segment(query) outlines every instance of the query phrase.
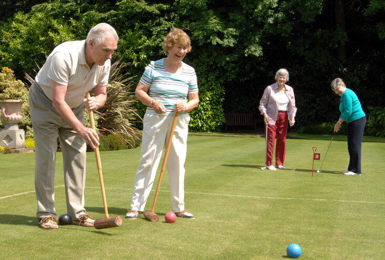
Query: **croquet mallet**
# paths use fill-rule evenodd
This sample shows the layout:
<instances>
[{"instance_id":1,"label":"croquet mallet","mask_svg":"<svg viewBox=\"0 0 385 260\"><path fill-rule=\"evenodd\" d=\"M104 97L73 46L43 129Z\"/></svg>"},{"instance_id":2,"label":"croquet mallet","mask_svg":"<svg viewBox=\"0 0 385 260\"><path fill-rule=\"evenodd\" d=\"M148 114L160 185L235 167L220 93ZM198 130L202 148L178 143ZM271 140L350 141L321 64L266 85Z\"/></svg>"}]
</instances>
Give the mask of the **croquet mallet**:
<instances>
[{"instance_id":1,"label":"croquet mallet","mask_svg":"<svg viewBox=\"0 0 385 260\"><path fill-rule=\"evenodd\" d=\"M107 204L106 199L104 184L102 170L101 160L100 156L99 147L94 148L94 149L97 165L97 167L101 189L104 208L105 214L105 218L95 220L94 226L96 229L100 229L113 227L117 227L121 226L123 222L121 217L119 216L113 217L109 217ZM93 128L96 132L96 129L93 116L93 111L91 110L87 112L89 113L89 119L92 130ZM89 98L91 94L87 93L87 98Z\"/></svg>"},{"instance_id":2,"label":"croquet mallet","mask_svg":"<svg viewBox=\"0 0 385 260\"><path fill-rule=\"evenodd\" d=\"M261 167L261 170L266 170L267 168L266 162L267 160L267 143L268 127L268 123L269 122L265 121L265 166Z\"/></svg>"},{"instance_id":3,"label":"croquet mallet","mask_svg":"<svg viewBox=\"0 0 385 260\"><path fill-rule=\"evenodd\" d=\"M322 168L323 170L323 165L325 161L327 155L330 147L332 143L333 139L334 140L335 133L333 130L333 133L329 143L325 154L321 163L320 169L316 172L321 172Z\"/></svg>"},{"instance_id":4,"label":"croquet mallet","mask_svg":"<svg viewBox=\"0 0 385 260\"><path fill-rule=\"evenodd\" d=\"M161 183L165 170L169 153L172 142L173 136L177 122L178 114L176 111L174 116L171 128L169 139L166 148L162 164L160 175L159 177L155 195L153 204L151 210L145 210L143 214L147 220L152 221L150 222L155 222L159 221L159 216L154 212L156 203L160 188Z\"/></svg>"}]
</instances>

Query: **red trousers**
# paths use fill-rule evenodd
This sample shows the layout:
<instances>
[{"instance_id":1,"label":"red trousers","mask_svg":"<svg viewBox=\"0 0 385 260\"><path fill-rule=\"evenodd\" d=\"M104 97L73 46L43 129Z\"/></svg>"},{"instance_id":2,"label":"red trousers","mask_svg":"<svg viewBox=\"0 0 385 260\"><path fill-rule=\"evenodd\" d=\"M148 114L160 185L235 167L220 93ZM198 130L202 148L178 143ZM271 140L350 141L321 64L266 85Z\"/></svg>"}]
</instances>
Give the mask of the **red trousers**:
<instances>
[{"instance_id":1,"label":"red trousers","mask_svg":"<svg viewBox=\"0 0 385 260\"><path fill-rule=\"evenodd\" d=\"M273 155L274 149L275 139L277 139L276 152L275 151L276 166L280 165L284 165L286 146L286 140L288 125L288 116L286 111L279 111L277 119L275 125L268 125L267 129L266 152L266 166L273 165Z\"/></svg>"}]
</instances>

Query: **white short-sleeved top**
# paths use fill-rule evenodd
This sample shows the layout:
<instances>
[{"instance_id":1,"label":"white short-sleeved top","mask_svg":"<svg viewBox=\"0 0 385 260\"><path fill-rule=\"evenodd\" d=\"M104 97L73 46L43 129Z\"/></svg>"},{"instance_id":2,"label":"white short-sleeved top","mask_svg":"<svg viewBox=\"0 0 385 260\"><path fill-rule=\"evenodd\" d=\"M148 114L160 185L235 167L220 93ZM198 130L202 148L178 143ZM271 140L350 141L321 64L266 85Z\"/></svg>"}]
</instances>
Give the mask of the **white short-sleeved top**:
<instances>
[{"instance_id":1,"label":"white short-sleeved top","mask_svg":"<svg viewBox=\"0 0 385 260\"><path fill-rule=\"evenodd\" d=\"M96 86L107 86L108 82L111 64L111 60L107 60L103 66L95 64L90 69L86 62L85 51L85 40L73 41L65 42L57 46L51 53L35 78L36 83L39 84L47 97L52 100L52 90L51 79L59 84L67 86L67 90L65 100L70 107L74 108L78 106L82 103L86 93Z\"/></svg>"}]
</instances>

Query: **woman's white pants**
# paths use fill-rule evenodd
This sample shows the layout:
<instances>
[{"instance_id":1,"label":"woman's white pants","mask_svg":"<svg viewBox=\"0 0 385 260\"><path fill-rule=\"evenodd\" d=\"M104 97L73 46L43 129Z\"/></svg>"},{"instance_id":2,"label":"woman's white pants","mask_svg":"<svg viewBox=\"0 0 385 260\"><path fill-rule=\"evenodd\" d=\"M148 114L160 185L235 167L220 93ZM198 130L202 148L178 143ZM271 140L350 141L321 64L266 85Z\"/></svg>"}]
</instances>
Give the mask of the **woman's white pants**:
<instances>
[{"instance_id":1,"label":"woman's white pants","mask_svg":"<svg viewBox=\"0 0 385 260\"><path fill-rule=\"evenodd\" d=\"M143 130L142 139L141 158L136 173L134 188L132 193L131 210L144 211L146 203L152 188L156 174L162 155L162 151L168 141L171 129L173 119L173 115L168 116L146 113L143 119ZM185 209L184 200L184 184L185 170L184 166L186 158L187 147L188 127L190 116L186 113L179 114L168 157L167 168L170 190L172 210L179 213Z\"/></svg>"}]
</instances>

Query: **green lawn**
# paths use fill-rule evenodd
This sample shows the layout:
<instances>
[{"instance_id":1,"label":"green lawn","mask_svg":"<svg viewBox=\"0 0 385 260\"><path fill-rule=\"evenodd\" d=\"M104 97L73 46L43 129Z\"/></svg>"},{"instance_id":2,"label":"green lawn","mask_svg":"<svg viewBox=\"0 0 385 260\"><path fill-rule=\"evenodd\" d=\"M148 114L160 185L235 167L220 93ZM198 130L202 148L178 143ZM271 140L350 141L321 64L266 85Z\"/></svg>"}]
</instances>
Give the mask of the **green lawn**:
<instances>
[{"instance_id":1,"label":"green lawn","mask_svg":"<svg viewBox=\"0 0 385 260\"><path fill-rule=\"evenodd\" d=\"M367 142L363 143L363 176L345 176L340 173L346 169L348 161L347 145L342 136L333 142L323 167L323 172L312 175L312 147L317 146L322 158L331 137L289 139L287 143L286 170L274 172L259 170L264 164L264 139L254 135L234 136L189 136L185 195L186 207L197 216L195 220L179 219L173 224L165 224L162 215L171 210L167 174L163 180L156 210L162 221L153 224L141 218L133 221L125 220L121 228L97 229L72 226L62 226L57 230L50 231L39 228L35 217L36 203L34 191L34 154L18 154L0 155L0 259L7 259L53 259L170 259L174 257L181 259L281 259L286 257L286 247L291 243L299 243L303 252L301 259L382 259L385 254L385 182L384 173L385 143ZM110 215L123 217L129 206L132 188L141 148L108 152L101 152L106 192ZM104 213L94 155L89 152L86 191L86 206L89 213L97 218L104 218ZM66 213L61 154L58 154L56 180L56 207L58 214ZM146 208L151 209L154 191ZM316 170L320 165L320 161L316 161Z\"/></svg>"}]
</instances>

